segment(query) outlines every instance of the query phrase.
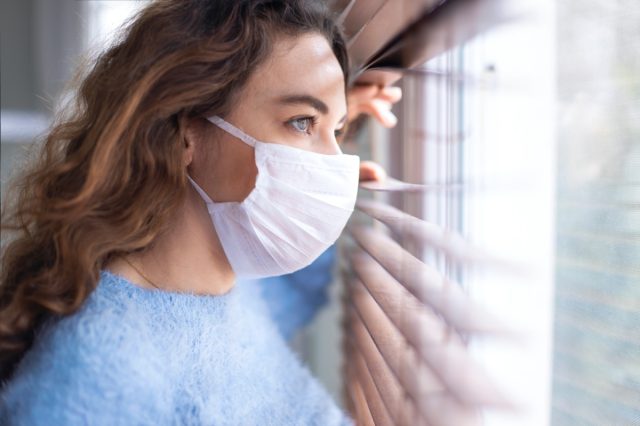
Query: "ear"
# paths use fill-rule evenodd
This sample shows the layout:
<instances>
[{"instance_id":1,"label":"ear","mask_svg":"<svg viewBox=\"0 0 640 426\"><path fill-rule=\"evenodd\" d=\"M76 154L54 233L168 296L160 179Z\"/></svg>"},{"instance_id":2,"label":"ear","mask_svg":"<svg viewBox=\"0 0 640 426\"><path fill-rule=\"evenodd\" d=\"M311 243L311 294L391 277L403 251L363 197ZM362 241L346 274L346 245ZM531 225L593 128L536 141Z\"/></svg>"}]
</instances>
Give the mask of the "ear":
<instances>
[{"instance_id":1,"label":"ear","mask_svg":"<svg viewBox=\"0 0 640 426\"><path fill-rule=\"evenodd\" d=\"M196 146L199 141L200 133L199 134L198 124L196 120L191 118L185 118L183 121L184 130L183 133L183 145L184 149L183 154L183 163L184 167L188 167L192 163Z\"/></svg>"}]
</instances>

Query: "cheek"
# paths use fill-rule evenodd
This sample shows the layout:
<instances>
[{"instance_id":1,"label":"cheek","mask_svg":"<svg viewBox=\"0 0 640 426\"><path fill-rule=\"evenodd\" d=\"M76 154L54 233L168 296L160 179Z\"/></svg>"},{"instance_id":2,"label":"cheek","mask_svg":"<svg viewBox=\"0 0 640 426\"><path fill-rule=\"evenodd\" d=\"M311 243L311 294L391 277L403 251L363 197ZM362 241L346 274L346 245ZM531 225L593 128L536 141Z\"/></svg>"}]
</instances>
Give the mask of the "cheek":
<instances>
[{"instance_id":1,"label":"cheek","mask_svg":"<svg viewBox=\"0 0 640 426\"><path fill-rule=\"evenodd\" d=\"M236 141L226 139L218 143L213 141L212 147L200 153L198 160L194 162L195 171L202 177L202 181L207 183L207 191L213 200L219 202L239 202L245 199L254 187L257 175L257 170L253 148Z\"/></svg>"},{"instance_id":2,"label":"cheek","mask_svg":"<svg viewBox=\"0 0 640 426\"><path fill-rule=\"evenodd\" d=\"M188 168L188 171L192 178L196 178L197 183L211 196L211 190L213 186L214 179L210 172L212 169L211 165L216 156L212 152L212 147L209 141L203 141L195 145L192 154L192 160Z\"/></svg>"},{"instance_id":3,"label":"cheek","mask_svg":"<svg viewBox=\"0 0 640 426\"><path fill-rule=\"evenodd\" d=\"M243 152L237 156L238 159L234 168L235 171L231 171L231 175L234 176L234 180L238 180L237 191L238 202L246 198L255 186L258 170L255 161L255 153L252 147L244 147Z\"/></svg>"}]
</instances>

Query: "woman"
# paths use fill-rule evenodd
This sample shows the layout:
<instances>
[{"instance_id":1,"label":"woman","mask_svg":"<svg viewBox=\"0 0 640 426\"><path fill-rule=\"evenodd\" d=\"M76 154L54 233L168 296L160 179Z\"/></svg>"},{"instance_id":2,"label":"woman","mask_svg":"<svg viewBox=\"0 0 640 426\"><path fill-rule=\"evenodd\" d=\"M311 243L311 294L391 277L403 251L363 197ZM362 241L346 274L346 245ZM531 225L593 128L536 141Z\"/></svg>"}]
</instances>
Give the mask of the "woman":
<instances>
[{"instance_id":1,"label":"woman","mask_svg":"<svg viewBox=\"0 0 640 426\"><path fill-rule=\"evenodd\" d=\"M288 348L251 287L235 285L237 278L260 278L294 272L309 264L334 242L344 226L355 201L359 165L357 157L341 153L337 139L348 121L362 112L371 112L389 126L388 107L400 97L397 91L360 88L351 93L349 114L345 94L348 64L343 38L321 2L299 0L259 1L172 0L151 3L132 21L122 38L99 58L79 87L77 107L70 117L61 120L46 137L41 162L23 178L18 199L8 217L14 240L4 251L0 301L0 343L2 352L0 424L350 424L349 420ZM374 178L380 170L365 166L363 174Z\"/></svg>"}]
</instances>

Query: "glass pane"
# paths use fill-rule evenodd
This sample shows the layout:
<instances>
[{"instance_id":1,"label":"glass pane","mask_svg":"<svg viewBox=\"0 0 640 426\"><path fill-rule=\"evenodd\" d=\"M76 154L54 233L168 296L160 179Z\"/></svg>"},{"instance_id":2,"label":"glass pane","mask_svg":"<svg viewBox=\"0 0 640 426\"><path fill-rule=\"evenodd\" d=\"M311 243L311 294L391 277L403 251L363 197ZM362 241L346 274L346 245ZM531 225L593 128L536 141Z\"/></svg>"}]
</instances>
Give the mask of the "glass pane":
<instances>
[{"instance_id":1,"label":"glass pane","mask_svg":"<svg viewBox=\"0 0 640 426\"><path fill-rule=\"evenodd\" d=\"M558 2L557 52L558 68L559 145L558 160L556 289L552 421L553 425L640 425L640 4L635 0L608 1L604 0L563 0Z\"/></svg>"}]
</instances>

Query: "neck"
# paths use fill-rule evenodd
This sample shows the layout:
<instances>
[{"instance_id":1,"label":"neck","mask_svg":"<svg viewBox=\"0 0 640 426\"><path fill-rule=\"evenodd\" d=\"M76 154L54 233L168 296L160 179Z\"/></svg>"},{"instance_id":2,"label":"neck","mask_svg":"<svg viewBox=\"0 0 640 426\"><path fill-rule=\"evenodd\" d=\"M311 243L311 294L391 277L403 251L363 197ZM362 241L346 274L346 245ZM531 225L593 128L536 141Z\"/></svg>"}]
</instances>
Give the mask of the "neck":
<instances>
[{"instance_id":1,"label":"neck","mask_svg":"<svg viewBox=\"0 0 640 426\"><path fill-rule=\"evenodd\" d=\"M108 269L145 288L154 288L154 284L162 290L213 295L225 294L234 286L235 276L224 253L204 203L191 185L187 185L187 194L168 231L157 238L152 247L142 254L131 255L126 258L140 271L133 268L121 259L117 259L108 265Z\"/></svg>"}]
</instances>

